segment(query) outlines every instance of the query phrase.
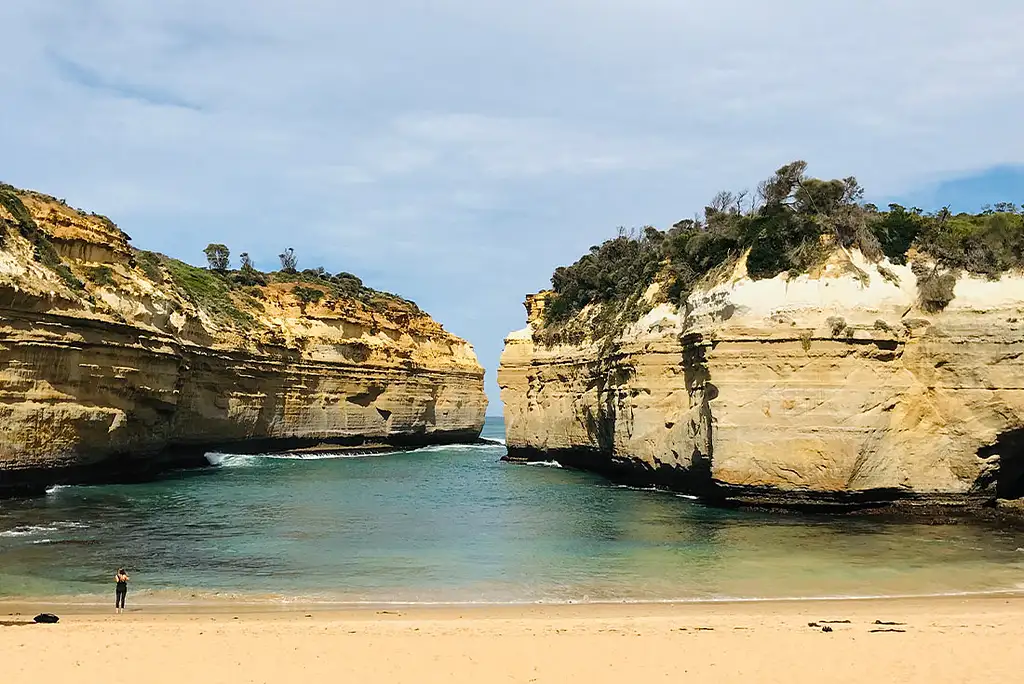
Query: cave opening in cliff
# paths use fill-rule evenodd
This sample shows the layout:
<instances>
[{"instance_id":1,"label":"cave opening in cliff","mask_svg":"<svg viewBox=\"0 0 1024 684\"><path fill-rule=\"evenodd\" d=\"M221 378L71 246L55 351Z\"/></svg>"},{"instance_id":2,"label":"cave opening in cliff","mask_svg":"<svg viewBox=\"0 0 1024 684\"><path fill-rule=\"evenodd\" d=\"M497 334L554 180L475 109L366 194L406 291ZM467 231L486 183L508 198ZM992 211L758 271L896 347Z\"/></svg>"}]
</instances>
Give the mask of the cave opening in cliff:
<instances>
[{"instance_id":1,"label":"cave opening in cliff","mask_svg":"<svg viewBox=\"0 0 1024 684\"><path fill-rule=\"evenodd\" d=\"M1014 499L1024 497L1024 429L1016 429L1001 433L994 444L979 451L979 456L983 458L999 457L999 466L995 478L995 489L997 497L1003 499Z\"/></svg>"}]
</instances>

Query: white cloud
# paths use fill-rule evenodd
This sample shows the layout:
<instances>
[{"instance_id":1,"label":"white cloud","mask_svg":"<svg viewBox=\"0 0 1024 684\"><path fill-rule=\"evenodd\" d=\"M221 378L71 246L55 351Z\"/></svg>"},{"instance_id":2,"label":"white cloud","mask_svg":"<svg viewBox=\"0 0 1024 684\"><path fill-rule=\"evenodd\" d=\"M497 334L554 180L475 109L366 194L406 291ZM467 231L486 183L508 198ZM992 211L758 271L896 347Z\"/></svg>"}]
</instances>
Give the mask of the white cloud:
<instances>
[{"instance_id":1,"label":"white cloud","mask_svg":"<svg viewBox=\"0 0 1024 684\"><path fill-rule=\"evenodd\" d=\"M448 113L404 116L395 123L395 134L416 147L434 150L437 155L435 162L498 180L521 177L542 177L602 173L632 170L649 170L682 161L686 155L668 141L611 131L603 134L590 130L586 121L571 125L548 118L487 116L463 113Z\"/></svg>"}]
</instances>

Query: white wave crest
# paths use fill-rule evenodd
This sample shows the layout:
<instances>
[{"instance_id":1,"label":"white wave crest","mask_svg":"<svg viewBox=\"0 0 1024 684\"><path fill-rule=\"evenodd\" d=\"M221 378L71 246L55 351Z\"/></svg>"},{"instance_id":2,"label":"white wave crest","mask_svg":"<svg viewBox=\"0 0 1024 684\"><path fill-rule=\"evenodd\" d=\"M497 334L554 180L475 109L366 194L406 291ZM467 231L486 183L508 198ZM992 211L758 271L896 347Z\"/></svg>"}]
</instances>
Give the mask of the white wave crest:
<instances>
[{"instance_id":1,"label":"white wave crest","mask_svg":"<svg viewBox=\"0 0 1024 684\"><path fill-rule=\"evenodd\" d=\"M499 450L505 451L504 444L450 444L448 445L434 445L405 450L397 453L433 453L449 451L468 452L479 452Z\"/></svg>"},{"instance_id":2,"label":"white wave crest","mask_svg":"<svg viewBox=\"0 0 1024 684\"><path fill-rule=\"evenodd\" d=\"M211 466L224 467L242 467L255 465L260 457L257 455L248 455L230 454L214 452L207 452L205 457Z\"/></svg>"},{"instance_id":3,"label":"white wave crest","mask_svg":"<svg viewBox=\"0 0 1024 684\"><path fill-rule=\"evenodd\" d=\"M0 537L12 538L21 537L26 537L45 532L53 532L58 530L59 528L55 526L46 526L22 525L9 530L0 531Z\"/></svg>"},{"instance_id":4,"label":"white wave crest","mask_svg":"<svg viewBox=\"0 0 1024 684\"><path fill-rule=\"evenodd\" d=\"M218 452L207 452L204 456L211 466L222 467L251 467L266 461L282 460L287 461L306 461L356 459L393 455L423 453L434 453L447 451L470 452L483 452L504 451L506 447L502 444L464 444L436 445L400 450L325 452L294 452L265 454L234 454Z\"/></svg>"},{"instance_id":5,"label":"white wave crest","mask_svg":"<svg viewBox=\"0 0 1024 684\"><path fill-rule=\"evenodd\" d=\"M56 521L49 524L41 525L20 525L8 530L0 531L0 537L13 538L34 536L43 533L56 532L65 530L87 528L87 524L76 521ZM32 543L41 543L49 540L40 540Z\"/></svg>"},{"instance_id":6,"label":"white wave crest","mask_svg":"<svg viewBox=\"0 0 1024 684\"><path fill-rule=\"evenodd\" d=\"M677 492L663 487L651 486L637 486L622 484L607 485L617 489L623 489L633 491L667 495L688 500L696 501L700 500L698 496Z\"/></svg>"},{"instance_id":7,"label":"white wave crest","mask_svg":"<svg viewBox=\"0 0 1024 684\"><path fill-rule=\"evenodd\" d=\"M45 489L45 493L50 496L58 494L61 491L67 489L70 485L53 485Z\"/></svg>"},{"instance_id":8,"label":"white wave crest","mask_svg":"<svg viewBox=\"0 0 1024 684\"><path fill-rule=\"evenodd\" d=\"M331 452L317 452L313 453L270 454L262 457L271 460L291 460L308 461L364 458L382 455L382 452L372 453L353 453Z\"/></svg>"},{"instance_id":9,"label":"white wave crest","mask_svg":"<svg viewBox=\"0 0 1024 684\"><path fill-rule=\"evenodd\" d=\"M331 452L290 453L266 454L228 454L211 452L204 455L211 466L224 467L245 467L254 466L266 461L310 461L365 458L383 455L388 452L367 453Z\"/></svg>"},{"instance_id":10,"label":"white wave crest","mask_svg":"<svg viewBox=\"0 0 1024 684\"><path fill-rule=\"evenodd\" d=\"M526 465L556 468L561 469L564 467L556 461L530 461L525 463Z\"/></svg>"}]
</instances>

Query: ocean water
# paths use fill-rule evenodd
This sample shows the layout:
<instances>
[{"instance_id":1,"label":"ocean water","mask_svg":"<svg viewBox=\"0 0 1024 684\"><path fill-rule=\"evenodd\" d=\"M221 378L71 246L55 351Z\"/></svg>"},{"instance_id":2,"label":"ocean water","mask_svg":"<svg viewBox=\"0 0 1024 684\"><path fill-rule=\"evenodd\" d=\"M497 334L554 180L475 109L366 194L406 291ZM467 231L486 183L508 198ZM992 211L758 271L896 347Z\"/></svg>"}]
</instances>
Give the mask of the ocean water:
<instances>
[{"instance_id":1,"label":"ocean water","mask_svg":"<svg viewBox=\"0 0 1024 684\"><path fill-rule=\"evenodd\" d=\"M718 510L670 493L626 489L591 475L543 465L501 464L502 445L426 447L378 456L297 455L269 456L210 455L219 465L146 484L54 488L44 499L0 502L0 597L73 597L85 601L109 599L112 572L121 564L130 569L133 603L224 599L282 602L402 603L644 601L907 595L1010 591L1024 588L1024 534L1020 529L982 522L935 525L849 517L833 518ZM483 436L500 440L503 422L489 419Z\"/></svg>"}]
</instances>

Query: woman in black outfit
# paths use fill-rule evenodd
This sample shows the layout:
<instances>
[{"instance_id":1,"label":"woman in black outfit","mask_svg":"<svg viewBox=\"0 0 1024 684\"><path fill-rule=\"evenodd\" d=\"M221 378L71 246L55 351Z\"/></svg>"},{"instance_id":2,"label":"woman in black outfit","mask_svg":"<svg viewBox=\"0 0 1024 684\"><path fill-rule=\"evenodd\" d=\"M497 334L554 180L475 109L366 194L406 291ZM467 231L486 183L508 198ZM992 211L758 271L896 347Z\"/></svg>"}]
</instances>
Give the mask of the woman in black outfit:
<instances>
[{"instance_id":1,"label":"woman in black outfit","mask_svg":"<svg viewBox=\"0 0 1024 684\"><path fill-rule=\"evenodd\" d=\"M116 586L115 607L117 613L123 613L127 591L127 585L129 577L123 568L119 568L115 577Z\"/></svg>"}]
</instances>

